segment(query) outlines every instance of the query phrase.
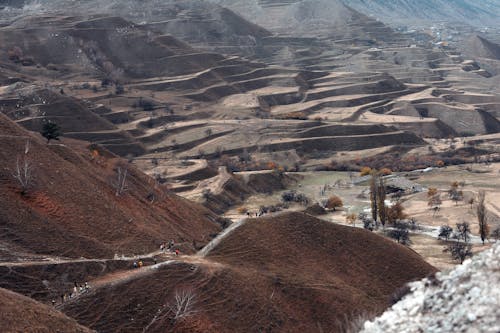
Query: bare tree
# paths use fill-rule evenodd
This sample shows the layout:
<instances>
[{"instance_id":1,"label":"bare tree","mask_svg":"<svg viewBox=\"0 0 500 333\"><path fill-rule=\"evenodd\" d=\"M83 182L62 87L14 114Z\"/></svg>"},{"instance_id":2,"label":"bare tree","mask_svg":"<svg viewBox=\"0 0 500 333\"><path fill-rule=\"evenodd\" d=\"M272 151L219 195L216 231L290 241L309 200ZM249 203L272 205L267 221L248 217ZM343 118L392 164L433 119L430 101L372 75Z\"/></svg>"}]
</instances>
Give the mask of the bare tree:
<instances>
[{"instance_id":1,"label":"bare tree","mask_svg":"<svg viewBox=\"0 0 500 333\"><path fill-rule=\"evenodd\" d=\"M16 165L12 175L19 184L21 188L21 194L25 195L28 189L32 186L33 180L33 167L27 155L28 155L30 148L30 142L26 141L24 153L22 156L18 156L16 161Z\"/></svg>"},{"instance_id":2,"label":"bare tree","mask_svg":"<svg viewBox=\"0 0 500 333\"><path fill-rule=\"evenodd\" d=\"M465 242L453 241L445 248L444 252L450 252L451 255L454 260L459 260L461 264L462 264L465 259L472 256L472 245L469 243Z\"/></svg>"},{"instance_id":3,"label":"bare tree","mask_svg":"<svg viewBox=\"0 0 500 333\"><path fill-rule=\"evenodd\" d=\"M477 209L476 209L479 226L479 230L480 236L483 244L484 246L485 239L488 237L489 233L487 210L485 206L485 197L486 195L484 190L480 190L479 193L478 198Z\"/></svg>"},{"instance_id":4,"label":"bare tree","mask_svg":"<svg viewBox=\"0 0 500 333\"><path fill-rule=\"evenodd\" d=\"M126 179L128 174L128 170L127 167L118 167L117 170L117 178L116 180L112 182L112 184L115 189L115 194L116 196L120 196L126 189Z\"/></svg>"},{"instance_id":5,"label":"bare tree","mask_svg":"<svg viewBox=\"0 0 500 333\"><path fill-rule=\"evenodd\" d=\"M471 231L469 223L465 222L461 223L457 223L456 226L456 232L454 236L457 240L464 239L462 240L466 243L469 243L470 239L470 235Z\"/></svg>"},{"instance_id":6,"label":"bare tree","mask_svg":"<svg viewBox=\"0 0 500 333\"><path fill-rule=\"evenodd\" d=\"M384 228L387 220L387 208L385 204L386 194L386 190L383 178L379 176L379 182L377 194L378 216L379 214L380 222Z\"/></svg>"},{"instance_id":7,"label":"bare tree","mask_svg":"<svg viewBox=\"0 0 500 333\"><path fill-rule=\"evenodd\" d=\"M405 222L398 221L393 224L393 228L389 230L386 232L388 236L394 239L399 243L404 245L408 245L411 243L410 238L409 228L410 228L409 224Z\"/></svg>"},{"instance_id":8,"label":"bare tree","mask_svg":"<svg viewBox=\"0 0 500 333\"><path fill-rule=\"evenodd\" d=\"M170 311L173 315L173 320L177 320L188 317L193 315L197 312L194 308L196 304L196 296L192 289L182 289L180 290L176 290L173 301L169 306Z\"/></svg>"}]
</instances>

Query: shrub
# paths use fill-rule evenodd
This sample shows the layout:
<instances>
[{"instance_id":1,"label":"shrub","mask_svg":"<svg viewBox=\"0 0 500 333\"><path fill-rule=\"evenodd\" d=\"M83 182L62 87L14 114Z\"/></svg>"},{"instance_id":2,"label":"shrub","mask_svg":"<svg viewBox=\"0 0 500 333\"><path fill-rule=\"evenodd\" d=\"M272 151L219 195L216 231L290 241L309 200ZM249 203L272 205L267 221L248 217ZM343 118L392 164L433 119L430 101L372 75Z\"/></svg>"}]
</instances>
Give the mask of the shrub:
<instances>
[{"instance_id":1,"label":"shrub","mask_svg":"<svg viewBox=\"0 0 500 333\"><path fill-rule=\"evenodd\" d=\"M137 108L141 108L145 111L153 111L155 106L153 102L149 100L142 98L141 98L132 105Z\"/></svg>"},{"instance_id":2,"label":"shrub","mask_svg":"<svg viewBox=\"0 0 500 333\"><path fill-rule=\"evenodd\" d=\"M294 191L288 191L283 193L282 194L282 201L286 203L287 202L295 202L300 203L304 205L308 205L310 201L310 200L306 195L301 193L297 193Z\"/></svg>"},{"instance_id":3,"label":"shrub","mask_svg":"<svg viewBox=\"0 0 500 333\"><path fill-rule=\"evenodd\" d=\"M406 218L407 216L404 212L404 208L400 202L397 202L397 203L387 209L387 217L389 224L393 224Z\"/></svg>"},{"instance_id":4,"label":"shrub","mask_svg":"<svg viewBox=\"0 0 500 333\"><path fill-rule=\"evenodd\" d=\"M123 86L119 84L117 86L116 84L115 90L115 94L119 95L124 93L125 91Z\"/></svg>"},{"instance_id":5,"label":"shrub","mask_svg":"<svg viewBox=\"0 0 500 333\"><path fill-rule=\"evenodd\" d=\"M368 175L372 173L372 169L370 167L364 166L366 167L362 167L360 171L360 176L364 176Z\"/></svg>"},{"instance_id":6,"label":"shrub","mask_svg":"<svg viewBox=\"0 0 500 333\"><path fill-rule=\"evenodd\" d=\"M248 213L248 209L247 208L242 206L243 207L239 207L237 210L238 213L241 214L246 214Z\"/></svg>"},{"instance_id":7,"label":"shrub","mask_svg":"<svg viewBox=\"0 0 500 333\"><path fill-rule=\"evenodd\" d=\"M387 233L388 236L394 239L399 243L405 245L409 245L411 241L410 242L409 231L409 227L408 223L404 222L396 222L393 229L389 230Z\"/></svg>"},{"instance_id":8,"label":"shrub","mask_svg":"<svg viewBox=\"0 0 500 333\"><path fill-rule=\"evenodd\" d=\"M380 175L384 176L391 175L393 173L391 169L387 168L382 168L379 172Z\"/></svg>"},{"instance_id":9,"label":"shrub","mask_svg":"<svg viewBox=\"0 0 500 333\"><path fill-rule=\"evenodd\" d=\"M337 208L343 207L343 203L340 197L333 195L327 201L325 207L334 211L336 211Z\"/></svg>"},{"instance_id":10,"label":"shrub","mask_svg":"<svg viewBox=\"0 0 500 333\"><path fill-rule=\"evenodd\" d=\"M438 239L445 239L447 242L448 240L452 234L453 231L451 227L447 225L444 225L440 227L439 232Z\"/></svg>"}]
</instances>

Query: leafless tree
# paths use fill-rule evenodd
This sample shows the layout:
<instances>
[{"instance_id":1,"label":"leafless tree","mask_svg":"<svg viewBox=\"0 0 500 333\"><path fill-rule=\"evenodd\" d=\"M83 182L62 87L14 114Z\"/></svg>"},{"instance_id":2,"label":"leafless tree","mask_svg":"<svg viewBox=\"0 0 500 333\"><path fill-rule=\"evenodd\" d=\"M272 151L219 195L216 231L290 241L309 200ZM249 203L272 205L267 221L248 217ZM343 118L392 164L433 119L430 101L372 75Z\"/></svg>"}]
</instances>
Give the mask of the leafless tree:
<instances>
[{"instance_id":1,"label":"leafless tree","mask_svg":"<svg viewBox=\"0 0 500 333\"><path fill-rule=\"evenodd\" d=\"M482 242L484 244L485 239L488 237L489 233L487 210L485 206L485 197L486 195L484 190L480 190L479 193L477 206L476 213L477 211L477 216L479 227L479 231Z\"/></svg>"},{"instance_id":2,"label":"leafless tree","mask_svg":"<svg viewBox=\"0 0 500 333\"><path fill-rule=\"evenodd\" d=\"M456 226L456 231L453 237L459 241L462 240L466 243L470 243L470 235L471 231L469 223L465 222L461 223L457 223Z\"/></svg>"},{"instance_id":3,"label":"leafless tree","mask_svg":"<svg viewBox=\"0 0 500 333\"><path fill-rule=\"evenodd\" d=\"M128 170L127 167L118 167L117 170L117 179L114 179L116 180L112 182L112 184L115 189L115 194L116 196L120 196L126 189L126 179L128 174Z\"/></svg>"},{"instance_id":4,"label":"leafless tree","mask_svg":"<svg viewBox=\"0 0 500 333\"><path fill-rule=\"evenodd\" d=\"M462 264L464 260L468 257L472 257L473 253L472 252L472 245L467 242L453 241L445 248L444 252L450 252L451 255L454 260L459 260L461 264Z\"/></svg>"},{"instance_id":5,"label":"leafless tree","mask_svg":"<svg viewBox=\"0 0 500 333\"><path fill-rule=\"evenodd\" d=\"M177 291L176 289L173 301L169 304L169 308L173 316L173 320L177 320L188 317L193 315L197 312L194 308L196 304L196 296L192 289L182 289Z\"/></svg>"},{"instance_id":6,"label":"leafless tree","mask_svg":"<svg viewBox=\"0 0 500 333\"><path fill-rule=\"evenodd\" d=\"M385 226L387 219L387 208L385 204L386 194L386 189L384 181L382 177L379 177L379 181L377 197L378 213L382 226L385 227Z\"/></svg>"},{"instance_id":7,"label":"leafless tree","mask_svg":"<svg viewBox=\"0 0 500 333\"><path fill-rule=\"evenodd\" d=\"M28 154L30 150L30 141L26 141L24 153L22 156L18 156L16 161L16 165L12 175L19 184L21 188L21 193L22 195L26 194L27 190L32 186L33 180L33 166L31 162L28 157Z\"/></svg>"}]
</instances>

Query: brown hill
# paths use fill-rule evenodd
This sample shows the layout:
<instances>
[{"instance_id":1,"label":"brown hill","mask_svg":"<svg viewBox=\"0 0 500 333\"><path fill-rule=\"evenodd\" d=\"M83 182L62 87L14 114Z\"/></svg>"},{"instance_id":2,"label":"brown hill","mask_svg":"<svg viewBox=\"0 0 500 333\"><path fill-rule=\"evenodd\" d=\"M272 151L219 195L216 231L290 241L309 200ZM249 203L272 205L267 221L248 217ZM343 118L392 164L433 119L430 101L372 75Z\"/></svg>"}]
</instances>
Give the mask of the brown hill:
<instances>
[{"instance_id":1,"label":"brown hill","mask_svg":"<svg viewBox=\"0 0 500 333\"><path fill-rule=\"evenodd\" d=\"M210 241L210 235L217 233L221 228L217 216L208 210L170 193L156 184L154 180L145 175L126 162L98 147L89 148L86 143L65 138L60 144L45 144L39 136L26 131L4 116L0 115L0 199L2 206L0 213L2 252L13 252L24 251L28 253L47 254L71 257L111 257L115 254L147 253L157 249L161 242L173 239L178 243L184 243L185 251L193 251L193 243L202 244ZM19 184L13 177L18 159L22 167L25 158L29 163L33 181L26 193L22 195ZM118 169L128 170L123 193L116 196L116 185L118 178Z\"/></svg>"},{"instance_id":2,"label":"brown hill","mask_svg":"<svg viewBox=\"0 0 500 333\"><path fill-rule=\"evenodd\" d=\"M389 240L366 231L332 224L301 213L290 213L277 216L248 220L222 240L206 258L186 257L175 263L164 265L121 283L110 283L108 287L98 289L74 302L67 303L63 311L83 324L103 332L329 332L341 332L344 322L362 313L379 313L389 305L389 298L395 290L411 280L417 279L436 271L414 252ZM190 291L194 297L191 315L175 321L172 310L175 294L183 290Z\"/></svg>"},{"instance_id":3,"label":"brown hill","mask_svg":"<svg viewBox=\"0 0 500 333\"><path fill-rule=\"evenodd\" d=\"M52 333L56 332L75 333L89 333L93 331L77 324L75 320L69 318L52 308L34 301L27 297L0 288L0 331L4 333L12 333L16 332L31 333Z\"/></svg>"}]
</instances>

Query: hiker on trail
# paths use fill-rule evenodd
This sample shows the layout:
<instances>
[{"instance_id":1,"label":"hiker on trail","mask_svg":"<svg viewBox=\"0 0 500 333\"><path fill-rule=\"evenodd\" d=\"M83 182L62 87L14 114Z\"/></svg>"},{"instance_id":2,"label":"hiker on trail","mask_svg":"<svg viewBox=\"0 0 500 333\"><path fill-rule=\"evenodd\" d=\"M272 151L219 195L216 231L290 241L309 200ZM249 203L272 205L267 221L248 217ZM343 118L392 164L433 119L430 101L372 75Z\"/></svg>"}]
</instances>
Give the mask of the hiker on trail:
<instances>
[{"instance_id":1,"label":"hiker on trail","mask_svg":"<svg viewBox=\"0 0 500 333\"><path fill-rule=\"evenodd\" d=\"M178 256L180 252L179 249L175 249L175 255Z\"/></svg>"},{"instance_id":2,"label":"hiker on trail","mask_svg":"<svg viewBox=\"0 0 500 333\"><path fill-rule=\"evenodd\" d=\"M138 268L138 264L135 260L133 263L133 268Z\"/></svg>"},{"instance_id":3,"label":"hiker on trail","mask_svg":"<svg viewBox=\"0 0 500 333\"><path fill-rule=\"evenodd\" d=\"M144 262L140 261L138 263L139 268L143 267L143 263Z\"/></svg>"},{"instance_id":4,"label":"hiker on trail","mask_svg":"<svg viewBox=\"0 0 500 333\"><path fill-rule=\"evenodd\" d=\"M165 249L165 243L161 243L160 246L160 251L162 251L162 253Z\"/></svg>"},{"instance_id":5,"label":"hiker on trail","mask_svg":"<svg viewBox=\"0 0 500 333\"><path fill-rule=\"evenodd\" d=\"M174 240L170 240L168 246L168 248L169 250L173 248L174 246Z\"/></svg>"},{"instance_id":6,"label":"hiker on trail","mask_svg":"<svg viewBox=\"0 0 500 333\"><path fill-rule=\"evenodd\" d=\"M73 296L75 296L76 297L78 293L78 287L76 286L76 282L75 285L73 288Z\"/></svg>"},{"instance_id":7,"label":"hiker on trail","mask_svg":"<svg viewBox=\"0 0 500 333\"><path fill-rule=\"evenodd\" d=\"M84 286L86 291L90 290L90 286L87 281L86 283L85 281L85 286Z\"/></svg>"},{"instance_id":8,"label":"hiker on trail","mask_svg":"<svg viewBox=\"0 0 500 333\"><path fill-rule=\"evenodd\" d=\"M155 258L153 258L155 266L157 263L157 259Z\"/></svg>"},{"instance_id":9,"label":"hiker on trail","mask_svg":"<svg viewBox=\"0 0 500 333\"><path fill-rule=\"evenodd\" d=\"M52 305L55 306L56 304L56 302L53 298L52 300Z\"/></svg>"}]
</instances>

